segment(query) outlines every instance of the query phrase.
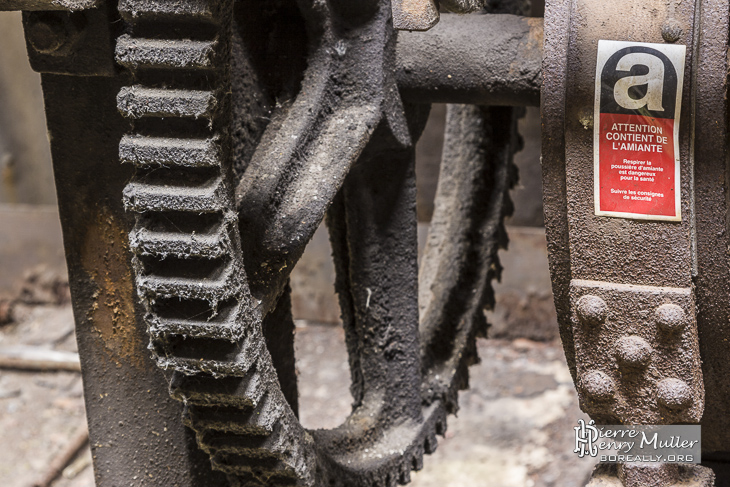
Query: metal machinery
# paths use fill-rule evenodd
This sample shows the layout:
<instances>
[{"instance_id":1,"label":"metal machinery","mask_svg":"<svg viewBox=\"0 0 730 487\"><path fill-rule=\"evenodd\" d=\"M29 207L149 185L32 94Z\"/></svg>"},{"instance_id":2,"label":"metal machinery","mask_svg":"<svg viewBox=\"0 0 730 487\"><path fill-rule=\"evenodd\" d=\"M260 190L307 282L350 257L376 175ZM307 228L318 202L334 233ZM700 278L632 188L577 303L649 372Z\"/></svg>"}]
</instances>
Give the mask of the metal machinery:
<instances>
[{"instance_id":1,"label":"metal machinery","mask_svg":"<svg viewBox=\"0 0 730 487\"><path fill-rule=\"evenodd\" d=\"M406 483L445 431L447 414L457 411L457 391L468 386L468 366L476 361L475 337L487 333L482 308L493 303L490 281L502 272L495 252L507 242L502 220L512 210L507 192L516 179L511 156L522 144L515 128L522 106L542 104L544 197L551 271L565 352L585 411L602 423L702 423L704 457L724 486L730 443L729 386L724 359L730 351L730 246L728 230L727 98L728 0L551 0L543 20L524 18L527 1L441 0L440 8L469 15L442 14L431 0L259 0L0 0L0 10L22 10L30 64L41 73L82 365L97 486L388 486ZM595 216L593 198L593 138L596 47L599 39L687 45L679 140L682 221L662 222ZM298 422L288 275L322 220L329 226L352 379L353 411L342 427L307 432ZM449 103L444 154L433 222L421 268L416 265L414 146L433 102ZM699 466L647 467L627 464L597 468L590 486L711 486L713 471Z\"/></svg>"}]
</instances>

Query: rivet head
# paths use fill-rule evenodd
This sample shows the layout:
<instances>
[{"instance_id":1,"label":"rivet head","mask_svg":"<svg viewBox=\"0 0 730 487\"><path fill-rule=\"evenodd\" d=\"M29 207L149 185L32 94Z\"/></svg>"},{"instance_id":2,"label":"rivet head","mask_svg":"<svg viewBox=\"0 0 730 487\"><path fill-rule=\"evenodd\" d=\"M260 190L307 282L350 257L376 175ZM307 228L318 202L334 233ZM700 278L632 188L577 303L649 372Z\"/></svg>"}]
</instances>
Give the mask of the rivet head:
<instances>
[{"instance_id":1,"label":"rivet head","mask_svg":"<svg viewBox=\"0 0 730 487\"><path fill-rule=\"evenodd\" d=\"M616 342L616 357L620 365L625 368L642 368L647 366L651 360L653 350L650 344L643 338L636 336L623 337Z\"/></svg>"},{"instance_id":2,"label":"rivet head","mask_svg":"<svg viewBox=\"0 0 730 487\"><path fill-rule=\"evenodd\" d=\"M669 18L663 23L661 32L663 38L666 42L671 43L678 41L681 37L683 33L683 29L681 23L677 20L673 18Z\"/></svg>"},{"instance_id":3,"label":"rivet head","mask_svg":"<svg viewBox=\"0 0 730 487\"><path fill-rule=\"evenodd\" d=\"M664 331L670 333L674 333L682 331L686 325L686 315L683 309L679 306L675 304L665 304L658 307L655 312L655 317L657 325Z\"/></svg>"},{"instance_id":4,"label":"rivet head","mask_svg":"<svg viewBox=\"0 0 730 487\"><path fill-rule=\"evenodd\" d=\"M580 322L587 325L596 326L605 322L607 315L608 308L604 300L599 297L592 295L584 295L577 301L577 314Z\"/></svg>"},{"instance_id":5,"label":"rivet head","mask_svg":"<svg viewBox=\"0 0 730 487\"><path fill-rule=\"evenodd\" d=\"M692 392L689 386L682 380L674 378L669 378L659 381L657 388L657 396L659 404L671 410L679 411L687 408L693 403Z\"/></svg>"},{"instance_id":6,"label":"rivet head","mask_svg":"<svg viewBox=\"0 0 730 487\"><path fill-rule=\"evenodd\" d=\"M63 17L57 13L41 12L33 12L28 15L28 20L26 24L26 33L28 41L35 50L39 52L48 54L58 50L67 42L69 34L68 27L64 21Z\"/></svg>"},{"instance_id":7,"label":"rivet head","mask_svg":"<svg viewBox=\"0 0 730 487\"><path fill-rule=\"evenodd\" d=\"M587 372L582 376L581 385L585 394L595 401L608 401L615 397L615 385L612 379L602 371L592 370Z\"/></svg>"}]
</instances>

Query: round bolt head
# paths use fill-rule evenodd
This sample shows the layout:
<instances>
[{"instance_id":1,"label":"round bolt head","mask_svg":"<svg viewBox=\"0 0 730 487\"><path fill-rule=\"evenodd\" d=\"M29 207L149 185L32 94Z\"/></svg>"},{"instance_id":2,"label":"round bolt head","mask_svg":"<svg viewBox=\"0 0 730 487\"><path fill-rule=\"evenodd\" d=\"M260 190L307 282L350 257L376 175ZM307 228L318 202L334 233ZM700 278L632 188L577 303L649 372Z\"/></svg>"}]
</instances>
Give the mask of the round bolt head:
<instances>
[{"instance_id":1,"label":"round bolt head","mask_svg":"<svg viewBox=\"0 0 730 487\"><path fill-rule=\"evenodd\" d=\"M675 378L668 378L660 381L657 387L657 396L659 404L671 410L680 411L689 407L693 401L691 388L683 381Z\"/></svg>"},{"instance_id":2,"label":"round bolt head","mask_svg":"<svg viewBox=\"0 0 730 487\"><path fill-rule=\"evenodd\" d=\"M604 300L599 297L592 295L584 295L577 301L577 314L580 322L587 325L596 326L605 322L608 310L607 306Z\"/></svg>"},{"instance_id":3,"label":"round bolt head","mask_svg":"<svg viewBox=\"0 0 730 487\"><path fill-rule=\"evenodd\" d=\"M616 357L622 368L644 368L650 363L653 350L650 344L643 338L636 336L623 337L616 342Z\"/></svg>"},{"instance_id":4,"label":"round bolt head","mask_svg":"<svg viewBox=\"0 0 730 487\"><path fill-rule=\"evenodd\" d=\"M61 48L66 42L68 38L68 31L61 19L55 16L51 16L42 12L33 14L29 18L26 28L26 33L28 41L35 50L42 53L51 53Z\"/></svg>"},{"instance_id":5,"label":"round bolt head","mask_svg":"<svg viewBox=\"0 0 730 487\"><path fill-rule=\"evenodd\" d=\"M591 399L597 401L607 401L613 399L615 395L615 385L613 380L606 373L596 370L592 370L587 372L582 376L581 385L584 392Z\"/></svg>"},{"instance_id":6,"label":"round bolt head","mask_svg":"<svg viewBox=\"0 0 730 487\"><path fill-rule=\"evenodd\" d=\"M677 20L673 18L669 18L663 23L661 32L664 40L669 43L673 43L679 40L683 33L683 28L681 23Z\"/></svg>"},{"instance_id":7,"label":"round bolt head","mask_svg":"<svg viewBox=\"0 0 730 487\"><path fill-rule=\"evenodd\" d=\"M679 306L675 304L663 304L656 309L655 314L656 322L660 329L668 333L676 333L682 331L686 325L686 315L683 309Z\"/></svg>"}]
</instances>

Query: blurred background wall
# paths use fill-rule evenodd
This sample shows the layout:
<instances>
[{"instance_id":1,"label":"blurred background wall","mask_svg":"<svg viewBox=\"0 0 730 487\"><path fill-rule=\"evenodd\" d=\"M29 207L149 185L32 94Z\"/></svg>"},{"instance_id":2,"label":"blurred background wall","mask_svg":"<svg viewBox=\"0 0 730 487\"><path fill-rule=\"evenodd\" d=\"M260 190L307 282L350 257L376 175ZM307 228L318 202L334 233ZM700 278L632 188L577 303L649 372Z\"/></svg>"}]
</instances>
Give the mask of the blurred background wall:
<instances>
[{"instance_id":1,"label":"blurred background wall","mask_svg":"<svg viewBox=\"0 0 730 487\"><path fill-rule=\"evenodd\" d=\"M40 75L32 71L28 62L20 12L0 12L0 323L8 319L1 303L18 297L28 280L44 279L57 284L67 279L61 232L56 206L56 198L40 81Z\"/></svg>"},{"instance_id":2,"label":"blurred background wall","mask_svg":"<svg viewBox=\"0 0 730 487\"><path fill-rule=\"evenodd\" d=\"M51 163L40 84L40 75L32 71L28 62L21 20L21 13L17 12L1 12L0 17L0 203L55 204L56 200Z\"/></svg>"}]
</instances>

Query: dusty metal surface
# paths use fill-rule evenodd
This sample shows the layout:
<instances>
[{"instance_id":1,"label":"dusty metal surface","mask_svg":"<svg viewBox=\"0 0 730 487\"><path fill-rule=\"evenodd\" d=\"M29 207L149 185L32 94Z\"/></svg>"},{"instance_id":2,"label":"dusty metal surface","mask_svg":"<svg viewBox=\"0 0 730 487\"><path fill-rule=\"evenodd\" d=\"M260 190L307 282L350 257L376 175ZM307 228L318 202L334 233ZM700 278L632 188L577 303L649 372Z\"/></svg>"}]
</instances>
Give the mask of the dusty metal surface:
<instances>
[{"instance_id":1,"label":"dusty metal surface","mask_svg":"<svg viewBox=\"0 0 730 487\"><path fill-rule=\"evenodd\" d=\"M414 143L423 127L428 107L402 105L394 78L395 44L388 2L334 3L323 9L300 3L300 19L287 1L276 6L307 28L288 32L310 44L305 72L270 72L252 60L242 55L250 46L247 29L256 21L278 23L276 16L253 19L224 2L215 4L218 15L205 16L194 9L170 11L166 3L143 2L133 8L121 3L120 14L127 22L117 42L116 60L133 72L135 84L120 89L117 100L120 113L132 121L133 129L119 144L120 159L136 166L135 176L125 190L125 207L138 216L130 240L137 283L158 367L168 371L172 395L186 403L186 423L196 431L199 446L211 456L213 468L226 474L231 485L389 485L408 482L411 468L421 468L423 453L435 450L437 433L444 434L446 414L457 411L456 392L467 385L466 367L475 361L475 336L486 329L480 308L491 303L490 280L499 273L494 254L506 242L501 220L511 207L504 197L515 178L510 159L520 143L516 135L516 112L512 109L458 109L450 123L453 148L447 151L447 164L454 166L454 179L441 190L445 202L432 244L422 289L440 283L419 327L414 165ZM296 420L296 394L291 347L291 323L287 283L290 271L328 209L341 306L347 338L355 401L351 415L338 429L306 432ZM195 39L179 39L174 26L184 27L191 17L208 25ZM165 16L167 31L149 40L147 19ZM250 123L251 111L267 115L268 123ZM475 195L469 206L452 199L465 192ZM464 302L459 292L465 285L479 290ZM450 273L447 285L433 280L431 272ZM458 206L463 216L445 225ZM233 202L234 173L241 176ZM477 256L481 262L477 270L467 259ZM261 91L255 101L249 83ZM256 83L255 73L268 77Z\"/></svg>"},{"instance_id":2,"label":"dusty metal surface","mask_svg":"<svg viewBox=\"0 0 730 487\"><path fill-rule=\"evenodd\" d=\"M433 0L393 0L392 7L393 24L394 28L399 30L422 31L428 30L438 23L440 17L438 3Z\"/></svg>"},{"instance_id":3,"label":"dusty metal surface","mask_svg":"<svg viewBox=\"0 0 730 487\"><path fill-rule=\"evenodd\" d=\"M546 23L550 28L547 39L555 44L546 48L545 98L543 102L545 178L557 184L544 184L547 227L556 301L569 363L575 367L574 353L582 344L573 344L574 334L569 324L576 312L568 300L569 280L584 280L606 282L605 286L624 285L665 286L689 289L692 269L690 232L691 220L687 218L680 224L655 223L595 216L593 204L593 131L592 111L594 94L595 52L598 39L605 37L647 41L661 41L661 23L665 18L644 5L633 6L630 1L623 7L647 18L641 25L622 22L605 10L606 6L586 2L576 5L573 13L548 6L551 16ZM690 116L682 119L682 186L684 195L691 195L692 168L689 162L689 138ZM564 36L568 25L557 25L574 18L575 31L570 39ZM685 77L685 113L689 112L689 77ZM583 348L597 357L604 352L587 343ZM683 9L690 25L694 9L685 5ZM685 197L683 211L690 212L690 200ZM655 30L646 30L650 19L654 19ZM686 33L687 41L691 42L691 33Z\"/></svg>"},{"instance_id":4,"label":"dusty metal surface","mask_svg":"<svg viewBox=\"0 0 730 487\"><path fill-rule=\"evenodd\" d=\"M727 438L724 360L728 300L724 277L728 267L724 241L727 234L727 142L726 91L727 5L722 2L621 2L617 4L556 2L546 5L544 81L542 104L544 201L553 287L564 347L581 399L581 407L601 423L703 423L703 457L716 467L717 485L726 485ZM680 136L681 185L683 222L679 223L652 222L594 216L593 193L593 105L597 39L687 44ZM715 485L713 475L706 469L695 467L692 474L680 471L605 466L597 470L590 485L700 485ZM614 13L618 9L633 18L631 23Z\"/></svg>"},{"instance_id":5,"label":"dusty metal surface","mask_svg":"<svg viewBox=\"0 0 730 487\"><path fill-rule=\"evenodd\" d=\"M402 32L398 33L397 58L397 81L404 100L421 103L469 103L483 105L535 106L539 104L542 81L541 68L543 40L543 22L541 18L530 18L514 15L466 15L445 14L434 28L425 33L413 32ZM489 31L489 46L476 40Z\"/></svg>"},{"instance_id":6,"label":"dusty metal surface","mask_svg":"<svg viewBox=\"0 0 730 487\"><path fill-rule=\"evenodd\" d=\"M640 465L636 468L627 470L624 466L616 464L599 464L595 469L591 479L586 487L624 487L628 485L635 485L645 487L671 487L676 486L715 487L715 477L710 469L697 466L669 464L663 467Z\"/></svg>"},{"instance_id":7,"label":"dusty metal surface","mask_svg":"<svg viewBox=\"0 0 730 487\"><path fill-rule=\"evenodd\" d=\"M482 327L481 307L489 301L488 283L496 269L493 256L505 235L500 221L509 208L500 202L511 183L511 156L517 146L512 109L486 114L468 112L453 119L454 135L466 150L446 157L459 167L473 161L478 167L461 170L486 172L484 176L462 175L465 184L480 184L469 192L494 201L485 217L464 206L463 232L476 232L450 251L450 240L436 237L431 265L443 273L444 256L483 254L481 269L459 272L481 289L468 303L449 293L429 308L418 332L415 195L412 147L425 121L425 109L400 105L392 73L395 36L388 28L388 3L374 3L358 6L333 4L328 12L301 6L311 48L301 90L287 103L273 109L269 126L231 141L236 151L251 151L250 160L236 161L242 177L236 192L243 258L253 299L260 305L247 309L247 290L234 237L222 254L194 255L176 244L186 232L159 245L157 262L175 255L177 269L162 282L155 267L138 258L138 281L152 316L161 316L150 325L160 365L175 370L171 385L173 394L188 403L188 420L217 470L227 473L232 484L358 485L407 483L411 468L420 468L423 454L436 448L436 434L445 432L445 415L456 410L456 390L466 385L466 366L475 360L473 339ZM288 371L274 371L277 354L262 344L270 310L289 305L282 292L291 269L333 200L328 219L335 253L337 281L348 344L355 401L352 415L340 427L327 431L304 432L278 386ZM120 92L120 110L129 116L207 117L214 132L226 113L225 89L209 95L168 86L164 89L144 87ZM138 233L149 228L149 218L161 213L193 213L227 214L226 190L214 190L211 196L170 188L162 168L154 174L160 190L141 188L146 174L139 171L127 191L127 206L138 213ZM230 323L218 330L205 321L171 323L155 302L173 297L187 301L207 301L212 317L220 304L231 299ZM187 273L207 266L213 274L221 259L238 279L234 284L203 290ZM224 148L228 147L226 131L205 135ZM141 73L129 60L128 39L124 39L123 61ZM226 74L226 52L221 50L219 76ZM167 62L174 54L160 57L165 68L190 65ZM225 26L221 22L215 42L225 42ZM154 103L135 103L137 92ZM227 154L220 150L219 164L225 168ZM213 175L209 177L215 187L226 182ZM140 137L151 127L139 125ZM222 219L235 225L235 215Z\"/></svg>"},{"instance_id":8,"label":"dusty metal surface","mask_svg":"<svg viewBox=\"0 0 730 487\"><path fill-rule=\"evenodd\" d=\"M703 450L707 459L713 458L710 452L725 452L730 450L730 417L726 367L729 350L726 338L730 332L730 293L729 284L730 262L724 249L728 239L728 129L727 73L728 18L725 14L730 8L727 1L703 1L698 20L701 26L697 39L698 47L694 78L695 108L695 143L694 147L695 175L694 187L695 197L694 209L697 275L694 280L698 311L697 315L706 394L705 413L702 420L703 430ZM717 456L727 461L726 453Z\"/></svg>"},{"instance_id":9,"label":"dusty metal surface","mask_svg":"<svg viewBox=\"0 0 730 487\"><path fill-rule=\"evenodd\" d=\"M123 466L149 458L133 480L178 485L389 485L406 482L445 429L446 414L457 411L457 391L468 384L467 366L477 360L474 337L487 331L481 309L493 303L490 281L502 271L495 251L507 243L502 220L512 209L506 193L515 180L511 157L521 144L515 130L519 109L450 105L444 159L432 229L418 278L413 150L431 102L534 106L543 84L545 210L555 294L565 350L584 408L600 421L629 423L696 422L703 416L705 380L710 384L704 425L724 425L723 337L730 294L714 281L727 281L727 257L716 236L727 234L725 56L728 5L721 2L640 3L548 2L544 66L540 72L543 23L510 15L443 16L439 25L426 34L393 31L433 27L438 17L434 2L264 2L123 0L119 2L0 2L0 9L50 10L23 14L32 67L42 72L87 393L98 485L115 485L129 477ZM688 44L680 146L682 223L642 222L595 217L592 202L592 108L596 41L600 38ZM352 379L353 411L342 427L308 432L298 422L288 275L326 214L330 230ZM592 484L655 485L710 485L712 475L704 468L655 470L625 466L597 470ZM726 427L713 427L704 440L716 463L724 460ZM491 12L525 14L526 1L492 3ZM179 419L179 406L162 393L166 386L185 406L185 421L196 433L197 447ZM141 434L162 429L173 453L156 438L133 450ZM481 2L444 1L442 6L457 12L480 10ZM157 375L144 347L148 339L154 362L167 376ZM122 211L121 193L126 210L135 216L134 228ZM256 37L273 31L265 47ZM633 19L613 15L618 8ZM488 33L489 49L479 42Z\"/></svg>"},{"instance_id":10,"label":"dusty metal surface","mask_svg":"<svg viewBox=\"0 0 730 487\"><path fill-rule=\"evenodd\" d=\"M75 11L93 8L102 3L102 0L0 0L0 11L6 10L43 11L63 10L70 11Z\"/></svg>"},{"instance_id":11,"label":"dusty metal surface","mask_svg":"<svg viewBox=\"0 0 730 487\"><path fill-rule=\"evenodd\" d=\"M545 30L545 45L542 72L544 80L541 95L542 137L543 201L550 273L553 283L553 293L561 336L568 364L575 382L575 350L570 322L570 304L569 289L571 277L569 235L568 231L564 120L566 107L566 84L568 67L565 58L568 48L570 16L570 3L566 0L547 0L546 5Z\"/></svg>"},{"instance_id":12,"label":"dusty metal surface","mask_svg":"<svg viewBox=\"0 0 730 487\"><path fill-rule=\"evenodd\" d=\"M572 326L575 343L577 383L582 408L601 424L662 424L698 422L702 415L704 403L704 391L695 323L691 320L696 312L690 289L680 288L629 285L574 279L571 283Z\"/></svg>"},{"instance_id":13,"label":"dusty metal surface","mask_svg":"<svg viewBox=\"0 0 730 487\"><path fill-rule=\"evenodd\" d=\"M121 85L121 79L72 77L43 74L43 80L59 203L84 379L84 387L97 485L149 485L153 481L163 485L224 485L225 479L212 473L207 455L200 453L191 434L180 421L182 406L168 396L166 381L149 357L144 311L138 304L127 242L129 224L119 196L131 173L130 167L119 165L116 145L126 129L126 123L115 111L114 97ZM102 126L105 130L99 137L89 138L85 134L94 133Z\"/></svg>"},{"instance_id":14,"label":"dusty metal surface","mask_svg":"<svg viewBox=\"0 0 730 487\"><path fill-rule=\"evenodd\" d=\"M31 66L37 72L81 76L112 76L116 72L113 60L113 32L116 28L113 23L116 17L114 11L105 3L95 8L78 11L23 11L23 17L28 55Z\"/></svg>"},{"instance_id":15,"label":"dusty metal surface","mask_svg":"<svg viewBox=\"0 0 730 487\"><path fill-rule=\"evenodd\" d=\"M406 482L445 430L446 415L457 411L457 391L468 384L467 366L476 361L475 337L487 331L481 309L493 303L490 281L501 273L495 251L507 243L502 220L512 209L506 193L515 180L511 157L521 144L515 128L520 109L450 105L443 164L433 225L418 278L413 150L431 102L534 106L543 83L545 209L556 301L565 349L585 409L602 422L699 422L704 410L704 377L712 382L705 424L724 424L722 344L728 292L712 283L727 273L727 257L715 237L726 233L725 159L725 82L726 23L707 28L725 3L619 2L634 23L613 15L618 6L589 2L547 2L545 64L540 72L543 23L509 15L443 16L439 25L426 34L393 31L430 28L438 17L434 2L270 2L121 0L118 4L71 2L0 2L3 8L62 8L76 12L25 12L27 49L34 69L42 70L86 386L98 485L115 485L129 478L124 466L145 458L133 481L163 485L390 485ZM591 130L595 47L599 37L690 45L684 88L681 149L682 222L673 224L600 218L593 215ZM352 378L353 411L342 427L307 432L297 420L289 273L327 214ZM712 474L701 468L652 470L624 466L597 471L593 483L709 485ZM491 12L525 14L527 2L494 2ZM723 461L724 428L716 428L705 441ZM443 6L458 13L482 9L481 2L444 1ZM196 432L195 441L179 420L180 407L163 394L166 386L185 406L184 422ZM132 449L140 435L161 430L143 449ZM157 374L144 348L148 339L154 362L166 375ZM693 106L698 91L713 93ZM123 205L135 218L134 228L122 211ZM271 31L265 47L258 37ZM488 35L489 49L477 41Z\"/></svg>"},{"instance_id":16,"label":"dusty metal surface","mask_svg":"<svg viewBox=\"0 0 730 487\"><path fill-rule=\"evenodd\" d=\"M585 410L600 421L629 423L698 422L704 413L704 376L718 378L721 333L709 326L724 317L726 293L697 276L714 276L726 257L712 236L725 233L724 126L702 127L717 145L693 145L694 113L725 123L723 72L725 38L702 29L705 12L693 2L618 2L634 22L612 15L618 6L586 1L547 3L544 71L538 63L543 49L543 22L523 19L528 2L492 2L490 11L508 15L445 16L429 33L395 32L394 28L427 29L438 16L432 2L344 1L121 0L76 13L25 13L26 36L32 65L43 73L59 190L87 391L98 484L115 486L128 477L122 466L147 454L144 485L390 485L407 483L446 429L446 416L458 410L458 391L468 385L467 367L477 360L475 338L487 332L482 310L494 304L491 280L502 272L496 252L507 243L502 219L512 211L507 192L516 179L511 155L522 145L516 129L521 109L486 105L536 105L543 84L545 210L556 302L566 354ZM595 217L592 202L592 115L596 42L600 38L688 44L681 131L682 223L642 222ZM318 226L326 219L330 231L354 397L352 414L337 429L308 431L298 422L289 275ZM418 268L414 149L432 102L469 103L449 106L444 155L433 222L420 272ZM712 473L702 467L651 469L625 466L597 470L591 485L711 485ZM107 393L131 412L159 410L156 417L126 417L118 426L134 424L136 432L126 436L102 414ZM138 431L164 429L175 455L153 440L141 452L130 447ZM459 13L482 9L481 2L444 1L443 6ZM179 407L162 393L165 387L184 404L184 423L195 431L195 443L179 418ZM693 106L695 92L707 86L716 102ZM116 164L125 163L91 178L95 163ZM166 373L157 376L144 348L147 341L155 364ZM132 394L146 383L154 399ZM708 441L722 451L724 440L719 432ZM694 164L715 164L699 177ZM715 407L725 402L719 378ZM702 258L694 246L716 247ZM713 66L701 72L696 55ZM701 348L709 357L701 367ZM699 230L696 218L709 222Z\"/></svg>"}]
</instances>

